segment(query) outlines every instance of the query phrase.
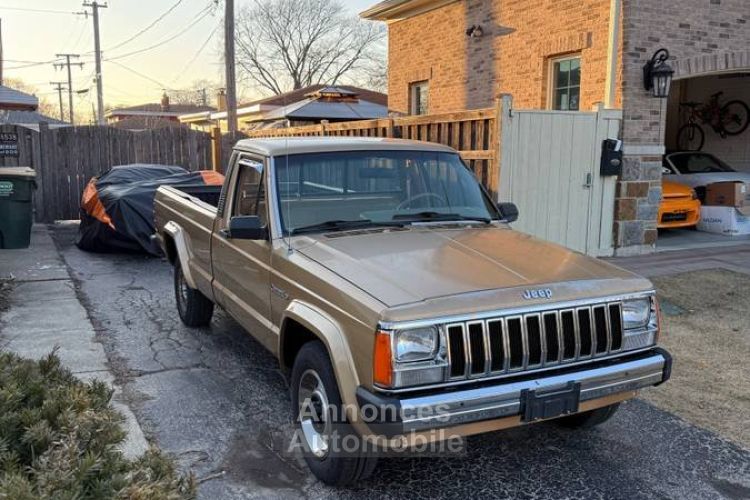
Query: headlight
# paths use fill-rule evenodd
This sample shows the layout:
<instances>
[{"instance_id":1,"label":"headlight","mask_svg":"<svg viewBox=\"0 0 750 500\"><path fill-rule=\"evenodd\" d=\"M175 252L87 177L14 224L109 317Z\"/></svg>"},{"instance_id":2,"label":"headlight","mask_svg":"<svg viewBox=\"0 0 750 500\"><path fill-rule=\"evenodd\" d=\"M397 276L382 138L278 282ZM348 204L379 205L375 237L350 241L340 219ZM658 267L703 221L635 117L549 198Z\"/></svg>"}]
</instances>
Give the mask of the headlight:
<instances>
[{"instance_id":1,"label":"headlight","mask_svg":"<svg viewBox=\"0 0 750 500\"><path fill-rule=\"evenodd\" d=\"M623 302L623 312L622 310L624 328L627 330L644 328L648 325L651 313L651 298L639 298L637 299L631 299Z\"/></svg>"},{"instance_id":2,"label":"headlight","mask_svg":"<svg viewBox=\"0 0 750 500\"><path fill-rule=\"evenodd\" d=\"M438 347L438 331L436 327L426 327L395 331L394 348L394 357L397 362L407 362L427 360L434 358Z\"/></svg>"}]
</instances>

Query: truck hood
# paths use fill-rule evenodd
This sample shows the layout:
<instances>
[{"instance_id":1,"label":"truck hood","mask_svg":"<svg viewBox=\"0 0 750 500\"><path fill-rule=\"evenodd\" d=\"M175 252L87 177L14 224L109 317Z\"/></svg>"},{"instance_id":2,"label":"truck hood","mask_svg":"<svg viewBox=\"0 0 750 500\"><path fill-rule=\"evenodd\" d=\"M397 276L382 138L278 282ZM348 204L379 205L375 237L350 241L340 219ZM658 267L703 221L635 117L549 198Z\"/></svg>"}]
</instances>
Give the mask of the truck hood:
<instances>
[{"instance_id":1,"label":"truck hood","mask_svg":"<svg viewBox=\"0 0 750 500\"><path fill-rule=\"evenodd\" d=\"M503 225L477 227L456 226L448 227L413 226L402 230L357 231L297 237L294 245L299 252L347 280L389 307L397 306L460 294L518 287L529 288L557 283L599 280L603 279L644 281L633 274L604 262L510 229Z\"/></svg>"}]
</instances>

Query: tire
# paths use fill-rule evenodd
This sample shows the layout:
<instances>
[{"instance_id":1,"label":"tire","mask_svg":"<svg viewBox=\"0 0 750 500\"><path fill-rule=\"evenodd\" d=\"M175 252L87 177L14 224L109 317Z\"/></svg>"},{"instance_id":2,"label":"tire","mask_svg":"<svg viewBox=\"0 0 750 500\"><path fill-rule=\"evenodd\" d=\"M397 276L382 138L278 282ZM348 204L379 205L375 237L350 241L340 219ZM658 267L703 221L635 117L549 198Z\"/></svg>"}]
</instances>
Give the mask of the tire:
<instances>
[{"instance_id":1,"label":"tire","mask_svg":"<svg viewBox=\"0 0 750 500\"><path fill-rule=\"evenodd\" d=\"M619 407L619 402L612 405L560 418L556 420L557 424L563 427L574 429L589 429L599 425L610 419L616 412Z\"/></svg>"},{"instance_id":2,"label":"tire","mask_svg":"<svg viewBox=\"0 0 750 500\"><path fill-rule=\"evenodd\" d=\"M335 415L343 415L343 406L331 363L325 347L319 341L311 341L302 347L295 359L292 371L290 393L300 440L304 447L304 458L312 473L320 480L329 485L339 486L353 483L366 478L372 474L377 463L377 457L364 453L361 448L355 452L332 448L322 449L311 445L306 432L321 436L333 437L333 443L352 442L361 443L361 439L343 417L337 423L331 416L332 411ZM310 420L309 416L303 416L303 404L313 402L307 409L325 417L325 422ZM304 402L300 401L301 392Z\"/></svg>"},{"instance_id":3,"label":"tire","mask_svg":"<svg viewBox=\"0 0 750 500\"><path fill-rule=\"evenodd\" d=\"M745 102L738 100L734 100L726 103L721 109L721 125L726 135L733 136L743 133L747 128L750 123L750 109Z\"/></svg>"},{"instance_id":4,"label":"tire","mask_svg":"<svg viewBox=\"0 0 750 500\"><path fill-rule=\"evenodd\" d=\"M174 283L175 297L180 318L185 325L191 327L201 327L206 326L210 323L214 309L214 304L199 291L190 287L185 280L181 265L178 261L174 267Z\"/></svg>"},{"instance_id":5,"label":"tire","mask_svg":"<svg viewBox=\"0 0 750 500\"><path fill-rule=\"evenodd\" d=\"M704 145L705 139L705 133L701 127L693 123L689 123L680 128L677 135L677 145L680 151L700 151Z\"/></svg>"}]
</instances>

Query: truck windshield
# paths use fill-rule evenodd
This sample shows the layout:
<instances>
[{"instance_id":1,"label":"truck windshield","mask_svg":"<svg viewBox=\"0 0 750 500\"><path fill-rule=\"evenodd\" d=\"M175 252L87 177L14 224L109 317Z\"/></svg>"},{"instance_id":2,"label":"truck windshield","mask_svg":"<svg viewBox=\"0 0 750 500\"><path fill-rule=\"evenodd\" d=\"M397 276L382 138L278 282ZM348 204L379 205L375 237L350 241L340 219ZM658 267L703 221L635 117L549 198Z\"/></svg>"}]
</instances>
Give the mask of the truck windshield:
<instances>
[{"instance_id":1,"label":"truck windshield","mask_svg":"<svg viewBox=\"0 0 750 500\"><path fill-rule=\"evenodd\" d=\"M285 234L349 227L387 225L434 221L473 220L485 222L500 218L499 213L474 176L455 153L412 151L349 151L343 152L304 154L276 157L274 164L282 226Z\"/></svg>"}]
</instances>

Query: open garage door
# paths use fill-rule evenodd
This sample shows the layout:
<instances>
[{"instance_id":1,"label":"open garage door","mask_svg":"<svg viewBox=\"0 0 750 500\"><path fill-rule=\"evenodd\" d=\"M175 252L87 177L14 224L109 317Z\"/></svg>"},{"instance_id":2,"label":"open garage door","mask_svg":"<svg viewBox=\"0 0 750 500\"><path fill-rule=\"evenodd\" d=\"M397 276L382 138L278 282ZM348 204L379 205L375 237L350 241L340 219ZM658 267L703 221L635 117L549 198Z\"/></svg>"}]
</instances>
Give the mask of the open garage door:
<instances>
[{"instance_id":1,"label":"open garage door","mask_svg":"<svg viewBox=\"0 0 750 500\"><path fill-rule=\"evenodd\" d=\"M580 112L516 110L504 104L502 120L502 130L499 199L513 202L519 207L520 216L513 228L593 256L608 256L613 254L613 222L616 176L600 176L600 160L603 141L608 138L618 139L622 114L619 110L600 110L592 112Z\"/></svg>"}]
</instances>

